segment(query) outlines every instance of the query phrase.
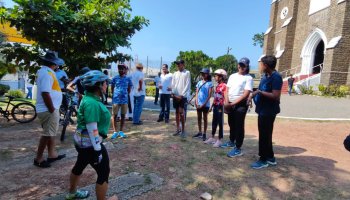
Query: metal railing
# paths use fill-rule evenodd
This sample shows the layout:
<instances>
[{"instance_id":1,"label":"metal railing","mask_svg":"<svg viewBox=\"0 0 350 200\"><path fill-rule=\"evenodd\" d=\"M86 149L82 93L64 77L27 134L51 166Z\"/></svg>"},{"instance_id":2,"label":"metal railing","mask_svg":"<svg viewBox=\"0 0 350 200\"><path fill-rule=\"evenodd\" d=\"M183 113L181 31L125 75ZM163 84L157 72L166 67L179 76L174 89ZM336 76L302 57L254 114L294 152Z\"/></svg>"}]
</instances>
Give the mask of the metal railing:
<instances>
[{"instance_id":1,"label":"metal railing","mask_svg":"<svg viewBox=\"0 0 350 200\"><path fill-rule=\"evenodd\" d=\"M284 80L286 78L291 74L295 75L296 74L300 74L301 68L300 66L297 67L293 68L279 72Z\"/></svg>"}]
</instances>

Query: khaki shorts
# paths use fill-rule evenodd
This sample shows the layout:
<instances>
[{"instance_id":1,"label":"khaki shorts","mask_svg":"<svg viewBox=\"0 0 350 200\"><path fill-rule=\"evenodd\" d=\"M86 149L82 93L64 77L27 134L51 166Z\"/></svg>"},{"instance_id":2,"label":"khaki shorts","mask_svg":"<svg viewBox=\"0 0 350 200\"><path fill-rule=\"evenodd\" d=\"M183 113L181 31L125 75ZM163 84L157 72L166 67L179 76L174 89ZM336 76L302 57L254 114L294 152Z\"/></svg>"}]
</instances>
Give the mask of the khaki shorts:
<instances>
[{"instance_id":1,"label":"khaki shorts","mask_svg":"<svg viewBox=\"0 0 350 200\"><path fill-rule=\"evenodd\" d=\"M42 136L55 137L58 131L59 127L59 111L58 109L54 109L56 110L52 113L48 112L48 111L40 113L37 113L37 115L40 121L41 125L43 129L43 133Z\"/></svg>"},{"instance_id":2,"label":"khaki shorts","mask_svg":"<svg viewBox=\"0 0 350 200\"><path fill-rule=\"evenodd\" d=\"M121 110L121 114L124 115L127 113L128 108L128 104L113 104L112 109L112 115L115 116L113 115L118 115L119 110Z\"/></svg>"}]
</instances>

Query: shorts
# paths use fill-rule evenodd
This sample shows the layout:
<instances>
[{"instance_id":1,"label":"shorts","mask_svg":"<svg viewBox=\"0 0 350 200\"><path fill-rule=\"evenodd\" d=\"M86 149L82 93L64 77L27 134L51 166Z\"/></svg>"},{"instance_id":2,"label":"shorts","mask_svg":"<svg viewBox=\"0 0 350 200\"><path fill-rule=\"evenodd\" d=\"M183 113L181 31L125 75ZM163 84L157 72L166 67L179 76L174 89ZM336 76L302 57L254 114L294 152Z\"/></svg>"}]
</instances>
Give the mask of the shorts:
<instances>
[{"instance_id":1,"label":"shorts","mask_svg":"<svg viewBox=\"0 0 350 200\"><path fill-rule=\"evenodd\" d=\"M59 127L59 121L60 117L59 113L59 109L54 109L56 110L52 113L49 112L49 111L38 113L37 114L38 117L40 121L43 131L42 136L53 137L55 137L57 134Z\"/></svg>"},{"instance_id":2,"label":"shorts","mask_svg":"<svg viewBox=\"0 0 350 200\"><path fill-rule=\"evenodd\" d=\"M128 104L113 104L112 109L112 114L113 116L118 115L119 110L121 110L121 115L125 115L127 112L128 108Z\"/></svg>"},{"instance_id":3,"label":"shorts","mask_svg":"<svg viewBox=\"0 0 350 200\"><path fill-rule=\"evenodd\" d=\"M175 98L173 98L173 106L175 109L180 108L185 108L187 105L187 98L183 98L180 100L175 100Z\"/></svg>"},{"instance_id":4,"label":"shorts","mask_svg":"<svg viewBox=\"0 0 350 200\"><path fill-rule=\"evenodd\" d=\"M209 107L204 107L196 110L198 111L196 112L201 112L208 113L209 111Z\"/></svg>"}]
</instances>

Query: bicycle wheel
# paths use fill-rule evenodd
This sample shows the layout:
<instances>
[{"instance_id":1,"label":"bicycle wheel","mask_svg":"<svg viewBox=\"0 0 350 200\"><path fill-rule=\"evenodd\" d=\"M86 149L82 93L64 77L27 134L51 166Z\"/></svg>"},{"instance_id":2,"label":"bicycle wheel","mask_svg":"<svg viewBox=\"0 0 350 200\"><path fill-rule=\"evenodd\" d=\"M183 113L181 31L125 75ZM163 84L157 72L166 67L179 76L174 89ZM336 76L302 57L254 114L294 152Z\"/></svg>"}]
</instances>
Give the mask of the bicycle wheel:
<instances>
[{"instance_id":1,"label":"bicycle wheel","mask_svg":"<svg viewBox=\"0 0 350 200\"><path fill-rule=\"evenodd\" d=\"M62 127L63 125L62 130L60 140L61 141L63 142L65 138L65 134L67 126L69 125L69 121L71 116L71 109L69 109L66 113L63 120Z\"/></svg>"},{"instance_id":2,"label":"bicycle wheel","mask_svg":"<svg viewBox=\"0 0 350 200\"><path fill-rule=\"evenodd\" d=\"M33 121L36 117L37 115L35 106L29 103L19 103L13 107L11 111L11 115L15 121L19 122L20 123L27 123Z\"/></svg>"}]
</instances>

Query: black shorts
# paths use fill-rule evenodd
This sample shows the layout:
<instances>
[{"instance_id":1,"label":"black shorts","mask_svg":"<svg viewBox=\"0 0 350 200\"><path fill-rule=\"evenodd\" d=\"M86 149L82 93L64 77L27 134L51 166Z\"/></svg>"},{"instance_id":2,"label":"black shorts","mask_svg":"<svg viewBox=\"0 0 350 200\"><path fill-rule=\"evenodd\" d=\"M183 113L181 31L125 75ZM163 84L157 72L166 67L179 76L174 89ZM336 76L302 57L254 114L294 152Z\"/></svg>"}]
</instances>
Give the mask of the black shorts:
<instances>
[{"instance_id":1,"label":"black shorts","mask_svg":"<svg viewBox=\"0 0 350 200\"><path fill-rule=\"evenodd\" d=\"M209 111L209 107L204 107L202 108L197 108L197 112L201 112L208 113Z\"/></svg>"},{"instance_id":2,"label":"black shorts","mask_svg":"<svg viewBox=\"0 0 350 200\"><path fill-rule=\"evenodd\" d=\"M176 100L174 97L173 100L173 106L175 109L180 108L185 108L187 105L187 98L183 98L180 100Z\"/></svg>"}]
</instances>

